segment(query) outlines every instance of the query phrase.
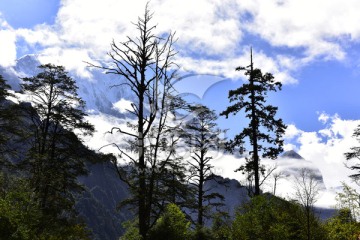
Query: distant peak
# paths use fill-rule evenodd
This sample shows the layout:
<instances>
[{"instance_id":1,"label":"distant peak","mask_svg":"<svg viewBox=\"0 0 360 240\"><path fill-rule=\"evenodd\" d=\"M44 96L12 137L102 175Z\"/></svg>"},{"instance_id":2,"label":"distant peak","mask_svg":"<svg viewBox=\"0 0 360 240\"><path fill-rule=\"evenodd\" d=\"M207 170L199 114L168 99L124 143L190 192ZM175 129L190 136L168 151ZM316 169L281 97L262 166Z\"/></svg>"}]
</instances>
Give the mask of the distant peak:
<instances>
[{"instance_id":1,"label":"distant peak","mask_svg":"<svg viewBox=\"0 0 360 240\"><path fill-rule=\"evenodd\" d=\"M37 60L38 56L35 54L26 54L28 55L23 55L23 56L17 59L17 61L23 61L28 59L33 60Z\"/></svg>"},{"instance_id":2,"label":"distant peak","mask_svg":"<svg viewBox=\"0 0 360 240\"><path fill-rule=\"evenodd\" d=\"M298 154L298 153L293 150L289 150L291 151L287 151L282 154L281 157L284 158L300 159L304 159L303 157Z\"/></svg>"}]
</instances>

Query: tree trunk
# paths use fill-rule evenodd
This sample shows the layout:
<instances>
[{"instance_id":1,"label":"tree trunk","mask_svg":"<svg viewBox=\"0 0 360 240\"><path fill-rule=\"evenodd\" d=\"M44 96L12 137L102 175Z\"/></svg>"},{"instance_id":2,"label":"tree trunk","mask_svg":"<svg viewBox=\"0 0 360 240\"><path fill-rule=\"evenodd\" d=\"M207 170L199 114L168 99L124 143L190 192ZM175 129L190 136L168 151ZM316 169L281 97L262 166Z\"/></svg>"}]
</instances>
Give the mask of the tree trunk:
<instances>
[{"instance_id":1,"label":"tree trunk","mask_svg":"<svg viewBox=\"0 0 360 240\"><path fill-rule=\"evenodd\" d=\"M144 92L140 90L139 99L139 107L138 130L138 146L139 168L138 170L139 174L139 185L138 192L139 200L138 204L139 210L139 231L141 236L145 239L148 231L148 221L146 205L146 172L145 174L146 169L144 151L144 135L143 137L144 129ZM145 79L145 77L141 79Z\"/></svg>"},{"instance_id":2,"label":"tree trunk","mask_svg":"<svg viewBox=\"0 0 360 240\"><path fill-rule=\"evenodd\" d=\"M251 104L252 118L251 122L252 130L253 150L253 166L255 181L255 190L254 194L255 196L260 195L260 190L259 169L259 162L257 136L258 123L257 123L255 99L254 83L253 74L253 66L252 53L252 49L251 52L250 77L249 79L251 91Z\"/></svg>"},{"instance_id":3,"label":"tree trunk","mask_svg":"<svg viewBox=\"0 0 360 240\"><path fill-rule=\"evenodd\" d=\"M203 187L204 181L203 170L203 166L201 163L200 170L200 176L199 180L198 197L198 226L201 227L203 226Z\"/></svg>"}]
</instances>

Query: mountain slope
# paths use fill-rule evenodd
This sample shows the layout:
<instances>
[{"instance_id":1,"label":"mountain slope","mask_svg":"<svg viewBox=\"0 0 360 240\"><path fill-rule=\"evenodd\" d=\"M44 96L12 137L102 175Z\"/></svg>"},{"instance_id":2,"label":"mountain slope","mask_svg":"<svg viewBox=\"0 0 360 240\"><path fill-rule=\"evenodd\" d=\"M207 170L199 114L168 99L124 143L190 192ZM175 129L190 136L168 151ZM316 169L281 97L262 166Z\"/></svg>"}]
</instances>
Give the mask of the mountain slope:
<instances>
[{"instance_id":1,"label":"mountain slope","mask_svg":"<svg viewBox=\"0 0 360 240\"><path fill-rule=\"evenodd\" d=\"M88 165L89 175L87 176L80 177L79 181L86 186L86 192L79 198L76 208L87 225L92 231L94 240L107 240L118 239L123 233L122 223L127 220L131 219L133 216L126 208L117 210L117 205L129 196L129 192L125 185L118 177L111 164L106 162Z\"/></svg>"}]
</instances>

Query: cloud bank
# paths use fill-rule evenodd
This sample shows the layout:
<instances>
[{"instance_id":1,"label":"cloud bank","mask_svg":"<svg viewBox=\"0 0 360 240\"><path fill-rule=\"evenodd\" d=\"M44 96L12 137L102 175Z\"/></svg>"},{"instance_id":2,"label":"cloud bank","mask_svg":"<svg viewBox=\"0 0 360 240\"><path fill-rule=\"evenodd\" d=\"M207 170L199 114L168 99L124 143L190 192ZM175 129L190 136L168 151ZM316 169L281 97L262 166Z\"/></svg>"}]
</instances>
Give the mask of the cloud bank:
<instances>
[{"instance_id":1,"label":"cloud bank","mask_svg":"<svg viewBox=\"0 0 360 240\"><path fill-rule=\"evenodd\" d=\"M283 83L297 83L294 71L318 58L343 61L346 57L347 44L359 42L360 34L360 16L356 10L360 7L359 1L351 0L345 2L338 0L331 1L321 0L317 1L305 0L272 0L266 1L254 0L199 0L195 3L188 0L183 1L169 0L152 0L149 8L154 11L153 24L158 23L156 30L159 35L176 30L178 38L175 48L179 51L177 61L184 71L199 73L217 74L234 79L241 79L241 74L234 72L234 66L249 64L249 46L257 46L257 41L263 41L275 50L265 52L255 49L254 57L258 67L271 72ZM82 61L107 61L106 56L111 40L122 41L127 36L136 36L135 29L131 22L136 22L138 16L142 16L147 0L132 1L125 3L114 0L95 1L77 0L62 0L55 21L53 25L44 24L38 25L31 29L12 29L0 15L0 28L1 52L0 65L9 66L14 64L16 57L16 41L24 41L30 49L36 49L42 61L61 64L83 77L91 78L91 74Z\"/></svg>"}]
</instances>

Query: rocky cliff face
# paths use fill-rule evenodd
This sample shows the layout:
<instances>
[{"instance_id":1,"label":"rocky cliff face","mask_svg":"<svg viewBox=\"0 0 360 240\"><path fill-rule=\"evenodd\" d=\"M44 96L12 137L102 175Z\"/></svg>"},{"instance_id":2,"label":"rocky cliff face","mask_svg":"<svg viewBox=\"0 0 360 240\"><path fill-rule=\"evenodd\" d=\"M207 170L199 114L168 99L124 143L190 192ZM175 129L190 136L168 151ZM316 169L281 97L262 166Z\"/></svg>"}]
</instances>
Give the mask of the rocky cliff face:
<instances>
[{"instance_id":1,"label":"rocky cliff face","mask_svg":"<svg viewBox=\"0 0 360 240\"><path fill-rule=\"evenodd\" d=\"M86 186L86 190L83 195L79 198L76 208L87 225L93 231L93 239L98 240L108 239L110 240L119 238L123 232L122 223L127 220L131 219L134 215L125 208L121 209L117 208L118 204L129 196L129 191L125 185L118 177L113 167L110 163L103 162L87 166L89 170L89 175L82 177L78 180Z\"/></svg>"}]
</instances>

